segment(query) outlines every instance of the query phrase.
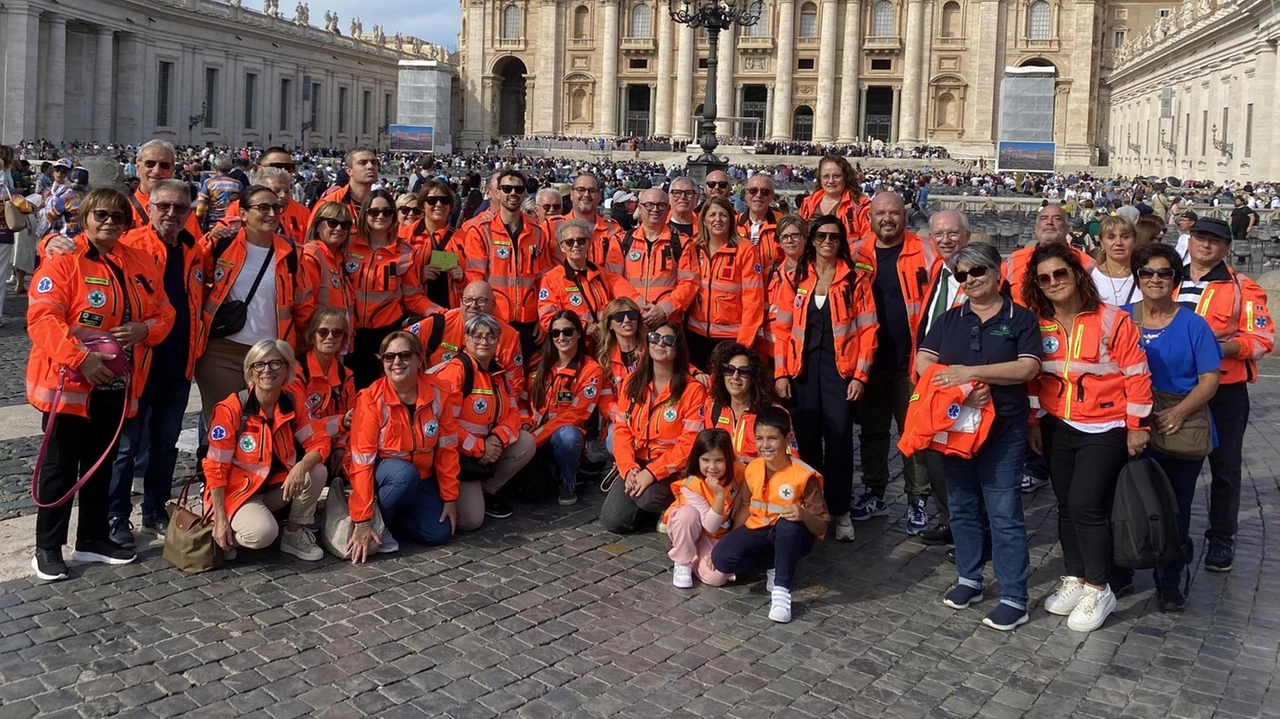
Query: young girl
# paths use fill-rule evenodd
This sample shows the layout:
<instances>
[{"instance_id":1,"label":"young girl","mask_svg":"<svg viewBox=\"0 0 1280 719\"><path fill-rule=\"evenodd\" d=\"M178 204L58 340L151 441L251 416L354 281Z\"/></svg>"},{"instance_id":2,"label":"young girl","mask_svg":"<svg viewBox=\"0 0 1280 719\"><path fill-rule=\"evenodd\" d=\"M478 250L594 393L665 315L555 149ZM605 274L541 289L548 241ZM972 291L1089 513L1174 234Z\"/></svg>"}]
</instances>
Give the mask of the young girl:
<instances>
[{"instance_id":1,"label":"young girl","mask_svg":"<svg viewBox=\"0 0 1280 719\"><path fill-rule=\"evenodd\" d=\"M741 471L735 461L731 437L722 429L704 429L696 436L686 469L686 478L674 483L675 500L664 516L668 535L674 545L667 556L674 562L673 585L680 588L692 588L694 574L707 586L721 586L734 577L715 570L711 564L711 550L732 525L732 520L743 497Z\"/></svg>"},{"instance_id":2,"label":"young girl","mask_svg":"<svg viewBox=\"0 0 1280 719\"><path fill-rule=\"evenodd\" d=\"M745 481L749 496L740 503L731 530L712 549L712 566L721 573L746 573L766 570L767 588L771 594L770 620L783 623L791 621L791 585L799 559L811 552L815 539L823 539L830 518L823 496L823 478L817 471L786 453L791 426L789 416L781 408L771 407L760 411L755 422L755 436L759 458L750 463L745 470Z\"/></svg>"}]
</instances>

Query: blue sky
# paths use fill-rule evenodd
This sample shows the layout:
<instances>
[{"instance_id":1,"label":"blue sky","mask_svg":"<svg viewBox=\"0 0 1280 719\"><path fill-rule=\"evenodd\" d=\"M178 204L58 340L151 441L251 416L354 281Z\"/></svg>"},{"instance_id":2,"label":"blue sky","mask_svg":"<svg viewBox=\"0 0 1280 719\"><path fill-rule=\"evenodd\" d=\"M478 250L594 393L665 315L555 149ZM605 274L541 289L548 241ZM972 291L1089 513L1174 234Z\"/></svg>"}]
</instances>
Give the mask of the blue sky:
<instances>
[{"instance_id":1,"label":"blue sky","mask_svg":"<svg viewBox=\"0 0 1280 719\"><path fill-rule=\"evenodd\" d=\"M310 3L310 18L313 25L323 25L323 17L326 10L333 10L339 14L341 31L346 35L352 16L359 17L366 33L371 33L373 24L382 24L387 36L393 36L397 31L456 50L458 33L461 25L461 5L459 0L318 0ZM280 13L291 17L298 0L280 0ZM257 0L248 0L248 4Z\"/></svg>"}]
</instances>

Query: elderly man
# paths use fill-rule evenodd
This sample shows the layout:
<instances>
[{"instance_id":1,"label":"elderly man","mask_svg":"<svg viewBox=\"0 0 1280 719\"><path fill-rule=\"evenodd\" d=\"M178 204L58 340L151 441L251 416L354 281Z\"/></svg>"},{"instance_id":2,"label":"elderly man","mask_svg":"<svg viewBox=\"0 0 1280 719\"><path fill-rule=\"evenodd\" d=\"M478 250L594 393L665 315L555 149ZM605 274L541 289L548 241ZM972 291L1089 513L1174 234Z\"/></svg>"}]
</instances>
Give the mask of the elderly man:
<instances>
[{"instance_id":1,"label":"elderly man","mask_svg":"<svg viewBox=\"0 0 1280 719\"><path fill-rule=\"evenodd\" d=\"M747 181L745 191L747 198L747 211L739 216L738 226L740 235L749 239L756 248L760 257L764 275L767 276L775 261L783 255L776 238L776 225L782 214L771 209L775 196L774 181L768 174L756 173Z\"/></svg>"},{"instance_id":2,"label":"elderly man","mask_svg":"<svg viewBox=\"0 0 1280 719\"><path fill-rule=\"evenodd\" d=\"M634 290L631 296L641 308L643 322L651 326L667 319L679 321L682 313L694 299L698 291L698 274L693 264L693 251L687 252L673 226L667 219L671 207L667 193L657 188L652 188L640 194L641 225L627 233L617 245L610 243L606 253L608 270L626 280Z\"/></svg>"},{"instance_id":3,"label":"elderly man","mask_svg":"<svg viewBox=\"0 0 1280 719\"><path fill-rule=\"evenodd\" d=\"M606 244L615 244L620 243L625 231L618 222L599 214L601 199L601 189L599 181L595 175L588 173L581 173L574 179L571 192L572 208L569 214L556 223L555 231L564 221L581 220L589 224L593 229L592 237L588 248L588 258L602 270L605 266L604 248Z\"/></svg>"},{"instance_id":4,"label":"elderly man","mask_svg":"<svg viewBox=\"0 0 1280 719\"><path fill-rule=\"evenodd\" d=\"M696 222L696 208L699 203L699 194L696 185L692 179L685 177L677 177L670 184L670 193L668 198L664 192L664 200L668 201L670 206L669 224L680 235L682 243L687 242L687 238L695 238L697 233ZM642 192L641 203L644 202ZM641 217L644 222L644 212Z\"/></svg>"},{"instance_id":5,"label":"elderly man","mask_svg":"<svg viewBox=\"0 0 1280 719\"><path fill-rule=\"evenodd\" d=\"M562 216L563 206L563 199L558 190L552 187L546 187L539 190L536 194L533 215L539 222L545 223Z\"/></svg>"},{"instance_id":6,"label":"elderly man","mask_svg":"<svg viewBox=\"0 0 1280 719\"><path fill-rule=\"evenodd\" d=\"M163 140L154 139L142 144L137 154L138 187L130 198L130 202L134 210L134 227L140 227L150 224L150 219L145 210L153 187L159 181L173 179L176 160L175 146ZM187 215L186 228L194 237L201 236L201 230L194 212Z\"/></svg>"},{"instance_id":7,"label":"elderly man","mask_svg":"<svg viewBox=\"0 0 1280 719\"><path fill-rule=\"evenodd\" d=\"M376 150L368 147L357 147L347 153L344 159L344 167L349 179L348 183L331 189L322 196L313 209L312 219L323 201L346 202L353 216L357 216L361 205L368 194L379 181L380 162Z\"/></svg>"},{"instance_id":8,"label":"elderly man","mask_svg":"<svg viewBox=\"0 0 1280 719\"><path fill-rule=\"evenodd\" d=\"M1094 260L1083 251L1070 245L1070 234L1069 220L1061 205L1050 203L1041 208L1037 216L1034 231L1036 242L1015 251L1004 262L1002 268L1003 279L1009 284L1012 300L1022 305L1021 290L1027 274L1031 256L1037 245L1057 242L1071 246L1081 261L1086 272L1091 272L1096 266Z\"/></svg>"}]
</instances>

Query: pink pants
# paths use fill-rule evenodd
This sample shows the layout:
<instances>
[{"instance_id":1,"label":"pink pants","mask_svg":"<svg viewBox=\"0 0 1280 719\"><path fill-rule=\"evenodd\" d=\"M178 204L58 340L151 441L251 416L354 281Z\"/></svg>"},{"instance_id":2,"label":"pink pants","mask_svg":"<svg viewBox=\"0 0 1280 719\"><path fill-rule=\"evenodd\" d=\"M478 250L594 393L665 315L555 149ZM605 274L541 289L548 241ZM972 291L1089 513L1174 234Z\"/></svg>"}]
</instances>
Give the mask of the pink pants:
<instances>
[{"instance_id":1,"label":"pink pants","mask_svg":"<svg viewBox=\"0 0 1280 719\"><path fill-rule=\"evenodd\" d=\"M734 579L734 575L720 572L714 569L711 563L711 553L718 540L707 535L702 526L699 512L694 507L686 505L673 510L668 516L667 533L674 546L667 555L674 563L691 565L694 574L703 584L711 586L721 586Z\"/></svg>"}]
</instances>

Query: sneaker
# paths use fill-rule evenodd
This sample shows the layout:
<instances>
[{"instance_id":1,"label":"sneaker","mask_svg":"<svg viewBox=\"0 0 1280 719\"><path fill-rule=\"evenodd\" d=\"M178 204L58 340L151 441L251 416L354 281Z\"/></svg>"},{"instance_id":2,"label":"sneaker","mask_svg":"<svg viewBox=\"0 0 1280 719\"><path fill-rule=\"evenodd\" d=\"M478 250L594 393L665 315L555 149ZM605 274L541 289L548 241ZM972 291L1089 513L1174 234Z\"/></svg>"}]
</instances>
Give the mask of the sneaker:
<instances>
[{"instance_id":1,"label":"sneaker","mask_svg":"<svg viewBox=\"0 0 1280 719\"><path fill-rule=\"evenodd\" d=\"M673 577L673 587L688 589L693 587L693 578L691 565L685 564L674 564Z\"/></svg>"},{"instance_id":2,"label":"sneaker","mask_svg":"<svg viewBox=\"0 0 1280 719\"><path fill-rule=\"evenodd\" d=\"M122 565L131 563L136 560L136 554L131 550L120 546L114 542L102 540L94 540L85 542L77 542L71 557L72 561L92 563L102 563L112 565Z\"/></svg>"},{"instance_id":3,"label":"sneaker","mask_svg":"<svg viewBox=\"0 0 1280 719\"><path fill-rule=\"evenodd\" d=\"M309 528L303 527L296 531L292 531L286 528L281 532L281 551L285 552L305 561L317 561L323 558L324 552L316 543L314 535Z\"/></svg>"},{"instance_id":4,"label":"sneaker","mask_svg":"<svg viewBox=\"0 0 1280 719\"><path fill-rule=\"evenodd\" d=\"M1180 589L1176 586L1162 586L1157 588L1157 594L1159 610L1163 613L1180 613L1184 611L1185 607L1185 598Z\"/></svg>"},{"instance_id":5,"label":"sneaker","mask_svg":"<svg viewBox=\"0 0 1280 719\"><path fill-rule=\"evenodd\" d=\"M889 511L885 502L868 489L856 499L849 516L852 521L864 521L874 517L887 515Z\"/></svg>"},{"instance_id":6,"label":"sneaker","mask_svg":"<svg viewBox=\"0 0 1280 719\"><path fill-rule=\"evenodd\" d=\"M1049 483L1048 478L1039 478L1029 474L1024 474L1021 485L1021 491L1024 493L1032 493L1043 487Z\"/></svg>"},{"instance_id":7,"label":"sneaker","mask_svg":"<svg viewBox=\"0 0 1280 719\"><path fill-rule=\"evenodd\" d=\"M109 532L108 537L110 541L119 546L130 549L135 546L134 527L127 517L111 517L109 520Z\"/></svg>"},{"instance_id":8,"label":"sneaker","mask_svg":"<svg viewBox=\"0 0 1280 719\"><path fill-rule=\"evenodd\" d=\"M664 535L668 534L668 527L666 522L661 518L658 522L656 529L657 532Z\"/></svg>"},{"instance_id":9,"label":"sneaker","mask_svg":"<svg viewBox=\"0 0 1280 719\"><path fill-rule=\"evenodd\" d=\"M958 584L945 595L943 599L944 605L957 610L965 609L975 602L981 601L984 591L980 588L975 588L962 584Z\"/></svg>"},{"instance_id":10,"label":"sneaker","mask_svg":"<svg viewBox=\"0 0 1280 719\"><path fill-rule=\"evenodd\" d=\"M1077 605L1083 595L1085 585L1075 577L1062 576L1058 589L1045 600L1044 607L1047 612L1062 616L1069 616Z\"/></svg>"},{"instance_id":11,"label":"sneaker","mask_svg":"<svg viewBox=\"0 0 1280 719\"><path fill-rule=\"evenodd\" d=\"M559 491L558 502L560 506L571 506L576 504L578 500L577 490L575 485L561 485Z\"/></svg>"},{"instance_id":12,"label":"sneaker","mask_svg":"<svg viewBox=\"0 0 1280 719\"><path fill-rule=\"evenodd\" d=\"M497 519L503 519L511 517L514 513L514 510L510 504L493 494L485 493L484 498L485 509L484 510L486 516Z\"/></svg>"},{"instance_id":13,"label":"sneaker","mask_svg":"<svg viewBox=\"0 0 1280 719\"><path fill-rule=\"evenodd\" d=\"M69 575L68 567L63 559L61 549L53 550L44 550L37 548L31 562L32 567L38 578L44 581L58 581L67 579Z\"/></svg>"},{"instance_id":14,"label":"sneaker","mask_svg":"<svg viewBox=\"0 0 1280 719\"><path fill-rule=\"evenodd\" d=\"M401 547L392 534L389 529L384 528L380 536L381 544L376 548L375 552L381 554L399 552Z\"/></svg>"},{"instance_id":15,"label":"sneaker","mask_svg":"<svg viewBox=\"0 0 1280 719\"><path fill-rule=\"evenodd\" d=\"M1206 570L1214 572L1228 572L1232 569L1233 563L1233 550L1224 547L1211 545L1208 548L1204 564Z\"/></svg>"},{"instance_id":16,"label":"sneaker","mask_svg":"<svg viewBox=\"0 0 1280 719\"><path fill-rule=\"evenodd\" d=\"M772 593L776 586L775 581L776 569L770 569L766 570L766 591Z\"/></svg>"},{"instance_id":17,"label":"sneaker","mask_svg":"<svg viewBox=\"0 0 1280 719\"><path fill-rule=\"evenodd\" d=\"M982 621L985 626L1002 631L1011 631L1017 627L1029 621L1029 617L1025 609L1018 608L1001 601Z\"/></svg>"},{"instance_id":18,"label":"sneaker","mask_svg":"<svg viewBox=\"0 0 1280 719\"><path fill-rule=\"evenodd\" d=\"M926 501L923 499L917 499L910 502L907 514L906 530L909 535L917 535L928 529L928 521L926 511Z\"/></svg>"},{"instance_id":19,"label":"sneaker","mask_svg":"<svg viewBox=\"0 0 1280 719\"><path fill-rule=\"evenodd\" d=\"M848 513L836 517L834 522L835 532L835 540L843 542L850 542L854 541L855 535L854 529Z\"/></svg>"},{"instance_id":20,"label":"sneaker","mask_svg":"<svg viewBox=\"0 0 1280 719\"><path fill-rule=\"evenodd\" d=\"M1098 589L1085 585L1081 598L1068 618L1067 624L1070 629L1081 632L1090 632L1102 626L1106 619L1116 606L1116 599L1109 587Z\"/></svg>"},{"instance_id":21,"label":"sneaker","mask_svg":"<svg viewBox=\"0 0 1280 719\"><path fill-rule=\"evenodd\" d=\"M935 546L950 545L954 544L953 535L949 525L944 524L931 529L927 529L921 532L917 536L926 546Z\"/></svg>"},{"instance_id":22,"label":"sneaker","mask_svg":"<svg viewBox=\"0 0 1280 719\"><path fill-rule=\"evenodd\" d=\"M158 539L163 540L166 534L169 521L167 513L160 511L143 517L142 524L144 530L148 530L154 533Z\"/></svg>"},{"instance_id":23,"label":"sneaker","mask_svg":"<svg viewBox=\"0 0 1280 719\"><path fill-rule=\"evenodd\" d=\"M781 588L774 588L771 592L771 604L768 616L770 620L781 623L788 623L792 620L791 603L791 594L789 590Z\"/></svg>"}]
</instances>

